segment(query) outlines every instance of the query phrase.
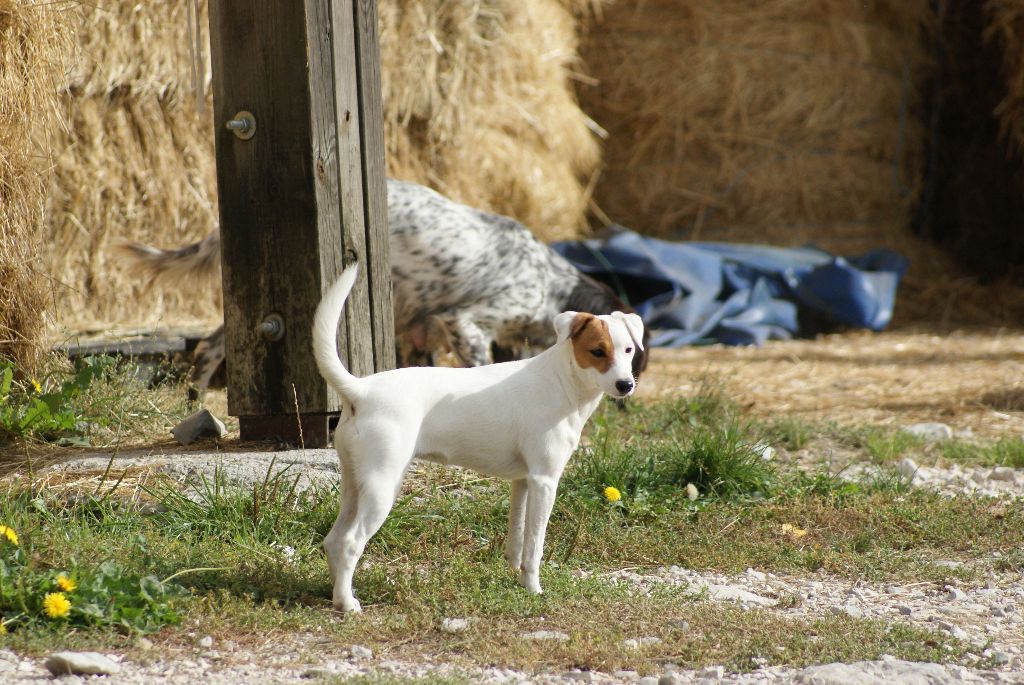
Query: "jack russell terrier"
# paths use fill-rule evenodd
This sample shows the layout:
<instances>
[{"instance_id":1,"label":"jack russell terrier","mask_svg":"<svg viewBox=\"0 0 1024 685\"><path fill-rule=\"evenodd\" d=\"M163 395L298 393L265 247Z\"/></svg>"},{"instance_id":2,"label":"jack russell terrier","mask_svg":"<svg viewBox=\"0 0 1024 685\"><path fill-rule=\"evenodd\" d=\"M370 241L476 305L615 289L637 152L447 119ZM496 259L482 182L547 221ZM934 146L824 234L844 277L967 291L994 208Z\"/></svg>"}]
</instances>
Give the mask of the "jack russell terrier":
<instances>
[{"instance_id":1,"label":"jack russell terrier","mask_svg":"<svg viewBox=\"0 0 1024 685\"><path fill-rule=\"evenodd\" d=\"M367 543L388 516L409 465L414 458L457 465L511 481L509 526L505 549L506 560L528 592L542 593L539 576L546 527L562 471L579 443L581 431L604 394L621 399L634 392L633 357L642 350L643 324L638 315L619 312L599 316L569 311L554 316L555 344L534 358L471 368L413 367L384 372L361 378L353 376L342 363L337 352L337 326L347 297L357 276L356 266L347 268L318 305L312 332L314 356L320 373L341 398L341 414L334 439L341 466L341 498L339 515L324 542L333 584L333 605L341 611L361 611L352 589L353 573Z\"/></svg>"}]
</instances>

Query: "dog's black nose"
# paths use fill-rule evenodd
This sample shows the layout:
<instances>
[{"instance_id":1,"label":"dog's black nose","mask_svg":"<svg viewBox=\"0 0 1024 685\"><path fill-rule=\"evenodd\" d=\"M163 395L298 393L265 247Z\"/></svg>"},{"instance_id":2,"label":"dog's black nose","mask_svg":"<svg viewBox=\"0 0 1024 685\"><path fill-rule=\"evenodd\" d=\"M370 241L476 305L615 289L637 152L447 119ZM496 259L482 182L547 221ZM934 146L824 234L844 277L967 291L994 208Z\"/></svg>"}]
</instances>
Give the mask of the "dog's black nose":
<instances>
[{"instance_id":1,"label":"dog's black nose","mask_svg":"<svg viewBox=\"0 0 1024 685\"><path fill-rule=\"evenodd\" d=\"M624 379L616 381L615 386L618 391L623 395L627 394L629 392L633 389L634 385L632 379Z\"/></svg>"}]
</instances>

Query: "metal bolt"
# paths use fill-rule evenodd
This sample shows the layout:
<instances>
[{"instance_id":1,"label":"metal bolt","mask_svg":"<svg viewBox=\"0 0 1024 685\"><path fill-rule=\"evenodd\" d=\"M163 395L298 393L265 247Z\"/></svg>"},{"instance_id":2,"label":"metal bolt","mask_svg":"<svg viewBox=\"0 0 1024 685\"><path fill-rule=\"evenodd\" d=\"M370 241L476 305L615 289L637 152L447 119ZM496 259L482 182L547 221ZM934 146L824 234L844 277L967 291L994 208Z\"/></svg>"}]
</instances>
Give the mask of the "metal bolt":
<instances>
[{"instance_id":1,"label":"metal bolt","mask_svg":"<svg viewBox=\"0 0 1024 685\"><path fill-rule=\"evenodd\" d=\"M265 318L257 327L258 332L262 334L268 341L275 342L281 340L284 335L284 320L278 313L272 313Z\"/></svg>"},{"instance_id":2,"label":"metal bolt","mask_svg":"<svg viewBox=\"0 0 1024 685\"><path fill-rule=\"evenodd\" d=\"M256 121L254 116L248 111L241 111L236 114L234 118L226 122L226 128L232 131L239 139L246 140L250 139L256 134Z\"/></svg>"}]
</instances>

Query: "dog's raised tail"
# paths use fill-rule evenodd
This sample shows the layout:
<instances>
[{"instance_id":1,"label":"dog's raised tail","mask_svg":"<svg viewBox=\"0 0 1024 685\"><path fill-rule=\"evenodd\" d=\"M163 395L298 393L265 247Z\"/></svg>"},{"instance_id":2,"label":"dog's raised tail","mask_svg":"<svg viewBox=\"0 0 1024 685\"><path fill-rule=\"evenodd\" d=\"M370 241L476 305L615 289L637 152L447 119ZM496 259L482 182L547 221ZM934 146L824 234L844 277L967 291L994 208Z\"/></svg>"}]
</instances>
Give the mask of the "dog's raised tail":
<instances>
[{"instance_id":1,"label":"dog's raised tail","mask_svg":"<svg viewBox=\"0 0 1024 685\"><path fill-rule=\"evenodd\" d=\"M344 270L342 274L324 295L316 310L312 332L314 357L320 373L330 386L340 395L352 401L354 391L359 379L347 370L340 359L337 349L337 328L345 302L355 282L358 272L358 265L354 264Z\"/></svg>"}]
</instances>

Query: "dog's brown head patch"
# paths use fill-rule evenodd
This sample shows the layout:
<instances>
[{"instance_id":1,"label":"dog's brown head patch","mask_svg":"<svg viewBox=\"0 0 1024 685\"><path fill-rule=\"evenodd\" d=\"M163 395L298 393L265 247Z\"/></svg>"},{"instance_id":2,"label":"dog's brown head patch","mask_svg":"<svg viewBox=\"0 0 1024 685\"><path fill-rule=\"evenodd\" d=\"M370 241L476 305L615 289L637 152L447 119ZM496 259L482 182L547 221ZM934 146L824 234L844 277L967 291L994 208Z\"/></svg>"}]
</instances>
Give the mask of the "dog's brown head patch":
<instances>
[{"instance_id":1,"label":"dog's brown head patch","mask_svg":"<svg viewBox=\"0 0 1024 685\"><path fill-rule=\"evenodd\" d=\"M589 313L580 313L573 319L569 337L572 342L575 359L581 368L595 368L601 375L610 369L614 361L614 346L606 322Z\"/></svg>"}]
</instances>

